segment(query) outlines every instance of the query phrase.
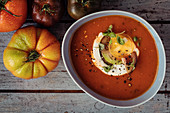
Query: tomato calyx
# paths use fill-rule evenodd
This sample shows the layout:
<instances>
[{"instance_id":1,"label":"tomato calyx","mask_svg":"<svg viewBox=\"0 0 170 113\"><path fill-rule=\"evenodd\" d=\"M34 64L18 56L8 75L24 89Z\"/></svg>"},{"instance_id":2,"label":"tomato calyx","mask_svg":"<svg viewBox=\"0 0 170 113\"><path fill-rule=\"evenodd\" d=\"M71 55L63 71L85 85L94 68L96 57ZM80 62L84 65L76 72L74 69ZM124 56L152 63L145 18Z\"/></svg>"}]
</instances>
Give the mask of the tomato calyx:
<instances>
[{"instance_id":1,"label":"tomato calyx","mask_svg":"<svg viewBox=\"0 0 170 113\"><path fill-rule=\"evenodd\" d=\"M76 0L77 3L81 4L82 7L87 7L88 8L90 3L89 0Z\"/></svg>"},{"instance_id":2,"label":"tomato calyx","mask_svg":"<svg viewBox=\"0 0 170 113\"><path fill-rule=\"evenodd\" d=\"M47 12L48 13L51 15L54 15L52 14L56 12L55 11L50 9L50 5L48 4L44 4L40 12L40 15L44 10L45 12L45 16Z\"/></svg>"},{"instance_id":3,"label":"tomato calyx","mask_svg":"<svg viewBox=\"0 0 170 113\"><path fill-rule=\"evenodd\" d=\"M0 0L0 11L3 10L12 15L12 16L19 17L23 15L16 15L6 9L5 6L8 1L12 1L10 0Z\"/></svg>"},{"instance_id":4,"label":"tomato calyx","mask_svg":"<svg viewBox=\"0 0 170 113\"><path fill-rule=\"evenodd\" d=\"M31 50L33 51L30 51L28 57L27 56L27 61L24 62L35 62L35 60L39 58L40 54L35 50Z\"/></svg>"}]
</instances>

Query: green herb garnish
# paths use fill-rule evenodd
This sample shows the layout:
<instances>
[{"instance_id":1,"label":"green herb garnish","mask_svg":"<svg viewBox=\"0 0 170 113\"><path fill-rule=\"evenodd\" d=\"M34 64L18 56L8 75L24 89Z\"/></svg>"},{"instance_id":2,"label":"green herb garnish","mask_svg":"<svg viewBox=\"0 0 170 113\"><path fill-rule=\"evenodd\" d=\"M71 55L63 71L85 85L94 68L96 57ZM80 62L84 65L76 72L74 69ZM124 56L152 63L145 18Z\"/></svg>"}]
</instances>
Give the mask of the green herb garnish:
<instances>
[{"instance_id":1,"label":"green herb garnish","mask_svg":"<svg viewBox=\"0 0 170 113\"><path fill-rule=\"evenodd\" d=\"M122 45L126 44L125 43L125 41L121 38L118 36L117 37L117 42Z\"/></svg>"},{"instance_id":2,"label":"green herb garnish","mask_svg":"<svg viewBox=\"0 0 170 113\"><path fill-rule=\"evenodd\" d=\"M113 32L112 31L113 26L111 25L110 25L107 31L103 33L104 36L115 37L116 37L116 34Z\"/></svg>"},{"instance_id":3,"label":"green herb garnish","mask_svg":"<svg viewBox=\"0 0 170 113\"><path fill-rule=\"evenodd\" d=\"M119 34L123 34L127 31L123 31L120 33L116 33Z\"/></svg>"},{"instance_id":4,"label":"green herb garnish","mask_svg":"<svg viewBox=\"0 0 170 113\"><path fill-rule=\"evenodd\" d=\"M110 37L116 37L116 34L112 32L111 32L107 35Z\"/></svg>"},{"instance_id":5,"label":"green herb garnish","mask_svg":"<svg viewBox=\"0 0 170 113\"><path fill-rule=\"evenodd\" d=\"M139 48L140 44L141 38L133 37L133 41L137 43L136 44Z\"/></svg>"},{"instance_id":6,"label":"green herb garnish","mask_svg":"<svg viewBox=\"0 0 170 113\"><path fill-rule=\"evenodd\" d=\"M109 31L113 32L112 31L113 26L111 24L108 29L108 31Z\"/></svg>"},{"instance_id":7,"label":"green herb garnish","mask_svg":"<svg viewBox=\"0 0 170 113\"><path fill-rule=\"evenodd\" d=\"M109 44L112 44L112 40L110 38Z\"/></svg>"},{"instance_id":8,"label":"green herb garnish","mask_svg":"<svg viewBox=\"0 0 170 113\"><path fill-rule=\"evenodd\" d=\"M109 72L113 67L113 64L112 66L108 65L110 66L103 66L103 68L105 72Z\"/></svg>"},{"instance_id":9,"label":"green herb garnish","mask_svg":"<svg viewBox=\"0 0 170 113\"><path fill-rule=\"evenodd\" d=\"M109 66L107 67L105 66L103 67L105 72L109 72L111 70Z\"/></svg>"},{"instance_id":10,"label":"green herb garnish","mask_svg":"<svg viewBox=\"0 0 170 113\"><path fill-rule=\"evenodd\" d=\"M109 34L106 32L104 32L103 35L106 36Z\"/></svg>"},{"instance_id":11,"label":"green herb garnish","mask_svg":"<svg viewBox=\"0 0 170 113\"><path fill-rule=\"evenodd\" d=\"M99 43L99 50L103 50L105 47L105 45L101 43Z\"/></svg>"},{"instance_id":12,"label":"green herb garnish","mask_svg":"<svg viewBox=\"0 0 170 113\"><path fill-rule=\"evenodd\" d=\"M133 37L134 42L135 42L139 39L137 37Z\"/></svg>"},{"instance_id":13,"label":"green herb garnish","mask_svg":"<svg viewBox=\"0 0 170 113\"><path fill-rule=\"evenodd\" d=\"M132 67L132 72L135 68L135 60L133 59L132 63L128 66Z\"/></svg>"}]
</instances>

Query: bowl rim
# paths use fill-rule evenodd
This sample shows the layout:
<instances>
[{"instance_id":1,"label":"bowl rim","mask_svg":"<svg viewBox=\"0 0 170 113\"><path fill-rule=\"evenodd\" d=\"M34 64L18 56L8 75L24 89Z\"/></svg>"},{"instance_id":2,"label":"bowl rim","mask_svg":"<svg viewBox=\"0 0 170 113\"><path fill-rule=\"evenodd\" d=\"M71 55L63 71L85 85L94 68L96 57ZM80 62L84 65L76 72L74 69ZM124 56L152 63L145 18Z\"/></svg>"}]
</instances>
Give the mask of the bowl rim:
<instances>
[{"instance_id":1,"label":"bowl rim","mask_svg":"<svg viewBox=\"0 0 170 113\"><path fill-rule=\"evenodd\" d=\"M104 10L106 11L101 11L94 13L88 15L83 17L76 21L69 27L64 36L62 44L62 56L64 65L68 73L72 79L80 89L81 89L87 94L91 97L98 101L99 101L104 104L114 107L121 108L130 108L138 106L148 101L156 95L162 84L165 76L166 66L166 57L164 47L161 40L159 36L155 30L147 21L135 14L129 12L118 10ZM101 95L100 95L89 88L81 81L72 64L71 58L70 55L69 46L71 42L72 38L72 33L73 33L82 25L90 20L94 20L93 19L105 16L109 16L110 15L121 15L125 16L130 17L142 23L148 30L152 36L154 40L157 47L158 53L158 59L159 59L158 63L159 63L157 75L155 80L151 87L145 92L141 95L140 96L130 100L118 100L110 99ZM152 88L154 90L153 94L151 91ZM150 93L152 93L149 97L148 94ZM129 102L134 104L129 105ZM140 100L141 100L141 102L137 102ZM113 103L110 101L114 101Z\"/></svg>"}]
</instances>

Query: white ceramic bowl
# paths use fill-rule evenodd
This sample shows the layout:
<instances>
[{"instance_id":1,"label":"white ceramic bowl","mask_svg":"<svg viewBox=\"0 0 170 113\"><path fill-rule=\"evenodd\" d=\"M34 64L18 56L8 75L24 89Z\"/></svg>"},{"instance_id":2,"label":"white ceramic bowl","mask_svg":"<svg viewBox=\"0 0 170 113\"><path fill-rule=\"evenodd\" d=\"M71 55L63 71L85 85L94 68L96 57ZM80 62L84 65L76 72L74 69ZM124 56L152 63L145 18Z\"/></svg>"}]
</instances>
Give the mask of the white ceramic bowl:
<instances>
[{"instance_id":1,"label":"white ceramic bowl","mask_svg":"<svg viewBox=\"0 0 170 113\"><path fill-rule=\"evenodd\" d=\"M146 102L156 95L162 84L164 79L166 67L166 60L164 48L159 36L152 26L146 21L140 17L134 14L128 12L115 10L110 10L108 11L103 11L94 13L86 16L78 20L70 26L70 27L65 34L62 45L62 55L64 64L69 74L73 80L82 90L95 99L105 104L113 106L113 107L126 108L134 107L142 104ZM109 16L107 15L122 15L130 17L135 19L142 23L150 32L152 36L153 36L156 43L159 55L159 66L157 76L155 81L149 90L147 91L142 95L136 98L129 100L115 100L107 98L98 94L86 86L81 80L77 74L72 63L72 61L70 53L70 47L72 39L72 37L74 33L80 26L89 21L93 19L105 16Z\"/></svg>"}]
</instances>

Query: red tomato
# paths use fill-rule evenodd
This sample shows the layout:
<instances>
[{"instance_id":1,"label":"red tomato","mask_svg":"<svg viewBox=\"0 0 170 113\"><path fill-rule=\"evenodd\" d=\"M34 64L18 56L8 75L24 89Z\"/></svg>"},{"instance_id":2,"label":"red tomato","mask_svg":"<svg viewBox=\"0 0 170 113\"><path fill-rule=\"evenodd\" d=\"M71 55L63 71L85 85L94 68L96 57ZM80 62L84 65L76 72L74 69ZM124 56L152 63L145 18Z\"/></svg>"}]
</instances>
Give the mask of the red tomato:
<instances>
[{"instance_id":1,"label":"red tomato","mask_svg":"<svg viewBox=\"0 0 170 113\"><path fill-rule=\"evenodd\" d=\"M25 21L27 17L27 0L0 0L0 32L7 32L15 30L21 27L22 25Z\"/></svg>"}]
</instances>

